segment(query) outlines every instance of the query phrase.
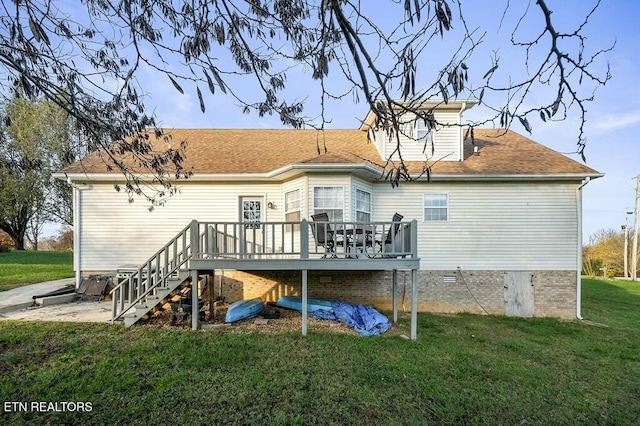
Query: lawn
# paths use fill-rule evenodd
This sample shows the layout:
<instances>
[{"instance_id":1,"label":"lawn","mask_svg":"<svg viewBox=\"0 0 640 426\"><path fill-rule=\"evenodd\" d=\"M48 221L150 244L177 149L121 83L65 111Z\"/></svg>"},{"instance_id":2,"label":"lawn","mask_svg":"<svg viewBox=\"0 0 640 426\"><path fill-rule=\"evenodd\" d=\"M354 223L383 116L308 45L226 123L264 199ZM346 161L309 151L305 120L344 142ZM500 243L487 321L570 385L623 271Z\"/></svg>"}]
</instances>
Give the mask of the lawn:
<instances>
[{"instance_id":1,"label":"lawn","mask_svg":"<svg viewBox=\"0 0 640 426\"><path fill-rule=\"evenodd\" d=\"M11 251L4 253L0 253L0 291L7 290L25 285L64 278L74 277L73 264L73 252L33 251Z\"/></svg>"},{"instance_id":2,"label":"lawn","mask_svg":"<svg viewBox=\"0 0 640 426\"><path fill-rule=\"evenodd\" d=\"M297 333L270 335L254 332L186 331L137 327L125 330L119 325L33 323L0 321L0 401L4 402L4 413L0 414L0 424L213 424L598 424L627 425L640 423L640 285L596 280L584 280L583 314L589 322L505 318L499 316L418 314L418 341L382 336L371 338L313 332L304 338ZM6 403L59 402L92 403L90 412L69 411L13 412L21 407ZM402 317L399 327L408 333L409 317Z\"/></svg>"}]
</instances>

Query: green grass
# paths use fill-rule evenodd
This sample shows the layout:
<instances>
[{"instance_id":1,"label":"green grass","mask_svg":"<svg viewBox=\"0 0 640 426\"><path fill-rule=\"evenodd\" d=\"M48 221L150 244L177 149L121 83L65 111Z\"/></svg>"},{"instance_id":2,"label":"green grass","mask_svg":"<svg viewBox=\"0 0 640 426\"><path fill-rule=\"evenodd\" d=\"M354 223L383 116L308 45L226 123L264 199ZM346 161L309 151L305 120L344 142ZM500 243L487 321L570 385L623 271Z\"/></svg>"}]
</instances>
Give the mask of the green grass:
<instances>
[{"instance_id":1,"label":"green grass","mask_svg":"<svg viewBox=\"0 0 640 426\"><path fill-rule=\"evenodd\" d=\"M596 280L584 280L584 318L608 327L547 319L523 319L465 314L446 316L419 314L418 342L392 337L365 338L338 334L313 333L304 338L297 333L274 335L244 332L186 331L137 327L125 330L120 326L97 324L65 324L0 321L0 401L92 402L92 412L0 413L0 424L211 424L592 424L631 425L640 422L640 285ZM400 331L409 332L408 318L401 318Z\"/></svg>"},{"instance_id":2,"label":"green grass","mask_svg":"<svg viewBox=\"0 0 640 426\"><path fill-rule=\"evenodd\" d=\"M73 253L69 252L35 251L12 251L4 253L0 253L0 291L7 290L30 284L59 279L66 278L74 276L73 265Z\"/></svg>"}]
</instances>

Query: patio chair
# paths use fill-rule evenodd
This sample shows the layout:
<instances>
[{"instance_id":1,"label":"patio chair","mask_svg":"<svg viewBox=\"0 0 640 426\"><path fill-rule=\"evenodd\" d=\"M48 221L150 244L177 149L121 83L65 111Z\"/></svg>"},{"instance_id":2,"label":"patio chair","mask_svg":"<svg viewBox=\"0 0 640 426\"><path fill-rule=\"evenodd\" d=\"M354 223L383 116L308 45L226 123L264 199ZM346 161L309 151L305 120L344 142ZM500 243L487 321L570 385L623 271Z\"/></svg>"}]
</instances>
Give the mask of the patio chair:
<instances>
[{"instance_id":1,"label":"patio chair","mask_svg":"<svg viewBox=\"0 0 640 426\"><path fill-rule=\"evenodd\" d=\"M324 247L326 252L323 258L327 258L327 253L331 253L332 258L338 257L335 253L335 245L342 246L344 245L344 239L341 235L339 240L338 237L331 228L329 224L329 218L327 213L318 213L320 214L311 215L313 222L311 225L313 235L316 242L316 247Z\"/></svg>"},{"instance_id":2,"label":"patio chair","mask_svg":"<svg viewBox=\"0 0 640 426\"><path fill-rule=\"evenodd\" d=\"M382 234L376 235L375 243L378 247L378 253L382 253L384 247L388 245L392 244L394 238L398 235L401 224L400 222L404 216L396 212L393 216L392 221L392 225L389 229L384 239L381 238Z\"/></svg>"}]
</instances>

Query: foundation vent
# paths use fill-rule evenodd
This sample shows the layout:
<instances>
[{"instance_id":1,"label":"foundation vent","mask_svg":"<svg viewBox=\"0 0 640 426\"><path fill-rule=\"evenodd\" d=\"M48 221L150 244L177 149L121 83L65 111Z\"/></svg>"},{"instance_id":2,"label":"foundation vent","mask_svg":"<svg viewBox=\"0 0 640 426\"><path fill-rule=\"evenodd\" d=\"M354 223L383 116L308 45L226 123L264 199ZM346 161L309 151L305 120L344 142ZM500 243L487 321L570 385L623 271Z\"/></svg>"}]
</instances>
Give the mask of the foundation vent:
<instances>
[{"instance_id":1,"label":"foundation vent","mask_svg":"<svg viewBox=\"0 0 640 426\"><path fill-rule=\"evenodd\" d=\"M456 284L457 282L457 277L455 274L451 274L449 275L444 275L443 278L443 282L447 284Z\"/></svg>"}]
</instances>

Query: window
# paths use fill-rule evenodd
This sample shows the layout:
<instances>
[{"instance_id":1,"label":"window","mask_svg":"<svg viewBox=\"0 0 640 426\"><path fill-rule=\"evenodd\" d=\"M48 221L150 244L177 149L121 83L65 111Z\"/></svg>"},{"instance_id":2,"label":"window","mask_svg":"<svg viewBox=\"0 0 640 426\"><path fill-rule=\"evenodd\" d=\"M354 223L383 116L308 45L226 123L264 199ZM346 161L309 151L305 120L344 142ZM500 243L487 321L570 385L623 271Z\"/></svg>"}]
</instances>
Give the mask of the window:
<instances>
[{"instance_id":1,"label":"window","mask_svg":"<svg viewBox=\"0 0 640 426\"><path fill-rule=\"evenodd\" d=\"M244 225L245 229L260 229L261 225L260 223L262 219L262 204L261 200L257 200L243 199L242 202L242 212Z\"/></svg>"},{"instance_id":2,"label":"window","mask_svg":"<svg viewBox=\"0 0 640 426\"><path fill-rule=\"evenodd\" d=\"M433 132L427 126L423 119L417 119L415 122L415 132L414 136L417 142L424 144L433 143Z\"/></svg>"},{"instance_id":3,"label":"window","mask_svg":"<svg viewBox=\"0 0 640 426\"><path fill-rule=\"evenodd\" d=\"M314 214L327 213L330 221L343 221L344 201L344 187L314 187Z\"/></svg>"},{"instance_id":4,"label":"window","mask_svg":"<svg viewBox=\"0 0 640 426\"><path fill-rule=\"evenodd\" d=\"M300 221L301 217L301 199L300 190L296 189L285 193L285 221L290 222L296 221Z\"/></svg>"},{"instance_id":5,"label":"window","mask_svg":"<svg viewBox=\"0 0 640 426\"><path fill-rule=\"evenodd\" d=\"M448 194L424 194L424 221L448 221Z\"/></svg>"},{"instance_id":6,"label":"window","mask_svg":"<svg viewBox=\"0 0 640 426\"><path fill-rule=\"evenodd\" d=\"M371 222L372 200L371 193L360 189L356 189L355 194L355 200L356 222Z\"/></svg>"}]
</instances>

